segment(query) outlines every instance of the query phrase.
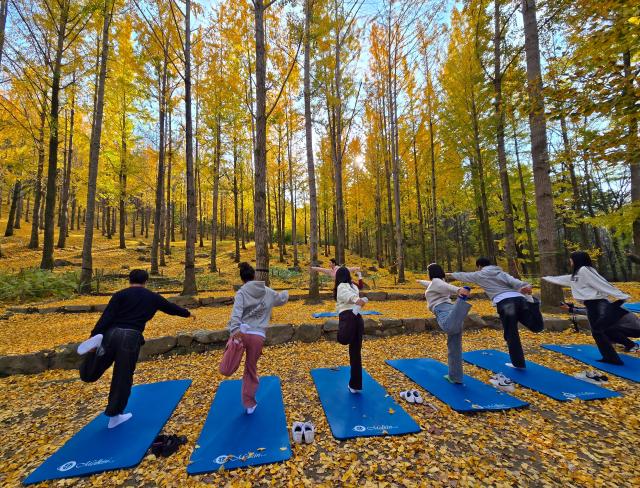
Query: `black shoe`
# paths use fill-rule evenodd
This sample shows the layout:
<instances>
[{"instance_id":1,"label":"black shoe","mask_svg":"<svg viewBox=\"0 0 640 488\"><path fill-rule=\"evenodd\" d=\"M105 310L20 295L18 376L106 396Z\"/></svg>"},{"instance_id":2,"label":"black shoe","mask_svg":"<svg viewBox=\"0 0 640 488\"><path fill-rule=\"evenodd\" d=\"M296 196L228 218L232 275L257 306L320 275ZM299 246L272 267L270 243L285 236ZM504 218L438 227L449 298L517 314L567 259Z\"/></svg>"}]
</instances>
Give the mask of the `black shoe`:
<instances>
[{"instance_id":1,"label":"black shoe","mask_svg":"<svg viewBox=\"0 0 640 488\"><path fill-rule=\"evenodd\" d=\"M181 445L186 444L187 440L186 436L166 435L158 435L152 444L151 449L152 454L158 457L160 456L167 457L175 453Z\"/></svg>"}]
</instances>

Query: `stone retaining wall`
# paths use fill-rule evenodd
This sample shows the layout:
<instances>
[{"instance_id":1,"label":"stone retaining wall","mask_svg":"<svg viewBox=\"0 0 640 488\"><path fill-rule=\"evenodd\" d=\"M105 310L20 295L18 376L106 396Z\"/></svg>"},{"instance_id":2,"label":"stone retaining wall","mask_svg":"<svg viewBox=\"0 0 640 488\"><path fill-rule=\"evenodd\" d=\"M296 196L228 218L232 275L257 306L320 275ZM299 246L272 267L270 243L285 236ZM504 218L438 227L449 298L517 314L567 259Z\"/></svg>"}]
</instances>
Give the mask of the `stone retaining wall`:
<instances>
[{"instance_id":1,"label":"stone retaining wall","mask_svg":"<svg viewBox=\"0 0 640 488\"><path fill-rule=\"evenodd\" d=\"M7 307L8 314L39 314L62 313L67 314L101 312L106 308L106 304L88 304L86 305L69 305L48 307L46 306L28 306L24 307L16 306ZM224 306L233 305L234 296L220 297L206 297L200 298L185 296L168 297L168 300L187 308ZM424 299L424 294L418 293L413 294L389 293L382 291L371 291L369 292L362 292L361 296L366 297L371 301L404 300L420 300ZM302 301L308 298L306 295L291 295L288 301ZM332 293L325 292L320 294L320 300L329 300L333 299Z\"/></svg>"},{"instance_id":2,"label":"stone retaining wall","mask_svg":"<svg viewBox=\"0 0 640 488\"><path fill-rule=\"evenodd\" d=\"M228 331L224 330L201 330L179 333L175 336L170 336L148 339L141 349L140 356L141 361L164 357L193 353L202 353L206 351L224 348L229 336ZM0 378L16 374L34 374L53 369L75 369L79 367L81 359L76 352L78 343L70 343L51 350L45 350L27 354L0 356ZM308 343L323 340L336 341L338 321L334 319L319 323L308 323L297 325L286 324L272 325L267 328L266 346L296 341ZM376 319L365 318L365 339L426 332L433 333L441 332L434 318ZM471 313L465 323L465 329L502 328L497 316L479 316ZM569 319L545 318L545 330L560 331L573 327ZM581 327L588 329L588 321L580 320Z\"/></svg>"}]
</instances>

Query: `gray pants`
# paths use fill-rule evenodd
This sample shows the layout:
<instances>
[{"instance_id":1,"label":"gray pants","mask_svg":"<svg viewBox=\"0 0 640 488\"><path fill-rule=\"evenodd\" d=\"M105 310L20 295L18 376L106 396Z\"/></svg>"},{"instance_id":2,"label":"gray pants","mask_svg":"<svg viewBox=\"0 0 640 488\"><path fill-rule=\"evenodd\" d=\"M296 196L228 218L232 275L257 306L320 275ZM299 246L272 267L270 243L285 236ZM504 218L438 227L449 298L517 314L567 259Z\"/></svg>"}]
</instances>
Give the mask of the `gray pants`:
<instances>
[{"instance_id":1,"label":"gray pants","mask_svg":"<svg viewBox=\"0 0 640 488\"><path fill-rule=\"evenodd\" d=\"M455 382L461 383L463 379L462 350L462 340L463 324L471 306L466 300L458 299L455 304L447 303L443 303L435 307L433 311L439 326L447 335L449 378Z\"/></svg>"}]
</instances>

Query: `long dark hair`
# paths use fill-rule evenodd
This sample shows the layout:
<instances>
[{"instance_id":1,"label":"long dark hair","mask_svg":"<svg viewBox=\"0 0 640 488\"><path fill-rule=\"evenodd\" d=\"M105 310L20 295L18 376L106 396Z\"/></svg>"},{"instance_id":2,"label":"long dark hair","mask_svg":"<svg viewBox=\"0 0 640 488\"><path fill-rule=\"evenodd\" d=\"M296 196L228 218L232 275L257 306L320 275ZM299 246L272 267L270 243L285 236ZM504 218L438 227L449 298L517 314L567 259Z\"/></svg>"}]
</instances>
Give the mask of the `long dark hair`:
<instances>
[{"instance_id":1,"label":"long dark hair","mask_svg":"<svg viewBox=\"0 0 640 488\"><path fill-rule=\"evenodd\" d=\"M572 275L574 278L580 269L585 266L588 267L593 267L592 261L588 253L584 251L575 251L570 254L570 258L573 264Z\"/></svg>"},{"instance_id":2,"label":"long dark hair","mask_svg":"<svg viewBox=\"0 0 640 488\"><path fill-rule=\"evenodd\" d=\"M438 278L444 280L446 276L444 270L441 265L440 265L436 263L432 263L428 265L427 269L430 280L432 280Z\"/></svg>"},{"instance_id":3,"label":"long dark hair","mask_svg":"<svg viewBox=\"0 0 640 488\"><path fill-rule=\"evenodd\" d=\"M245 262L241 262L238 266L240 271L240 277L244 284L255 279L255 270L249 263Z\"/></svg>"},{"instance_id":4,"label":"long dark hair","mask_svg":"<svg viewBox=\"0 0 640 488\"><path fill-rule=\"evenodd\" d=\"M337 289L340 284L345 283L352 284L352 281L349 269L345 266L341 266L336 272L334 289L333 294L335 300L337 300Z\"/></svg>"}]
</instances>

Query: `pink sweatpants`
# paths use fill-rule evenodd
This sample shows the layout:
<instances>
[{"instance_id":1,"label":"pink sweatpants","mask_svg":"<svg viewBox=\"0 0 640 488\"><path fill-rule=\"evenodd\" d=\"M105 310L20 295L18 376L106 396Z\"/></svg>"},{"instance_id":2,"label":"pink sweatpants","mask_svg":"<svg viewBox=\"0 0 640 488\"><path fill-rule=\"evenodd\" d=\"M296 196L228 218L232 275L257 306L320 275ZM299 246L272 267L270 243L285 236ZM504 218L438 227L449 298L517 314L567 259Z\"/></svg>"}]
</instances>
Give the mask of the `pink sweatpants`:
<instances>
[{"instance_id":1,"label":"pink sweatpants","mask_svg":"<svg viewBox=\"0 0 640 488\"><path fill-rule=\"evenodd\" d=\"M264 338L257 335L244 334L243 340L245 347L245 365L242 383L242 403L245 408L250 408L256 405L255 397L259 384L259 378L257 372L257 363L261 355L264 342Z\"/></svg>"}]
</instances>

